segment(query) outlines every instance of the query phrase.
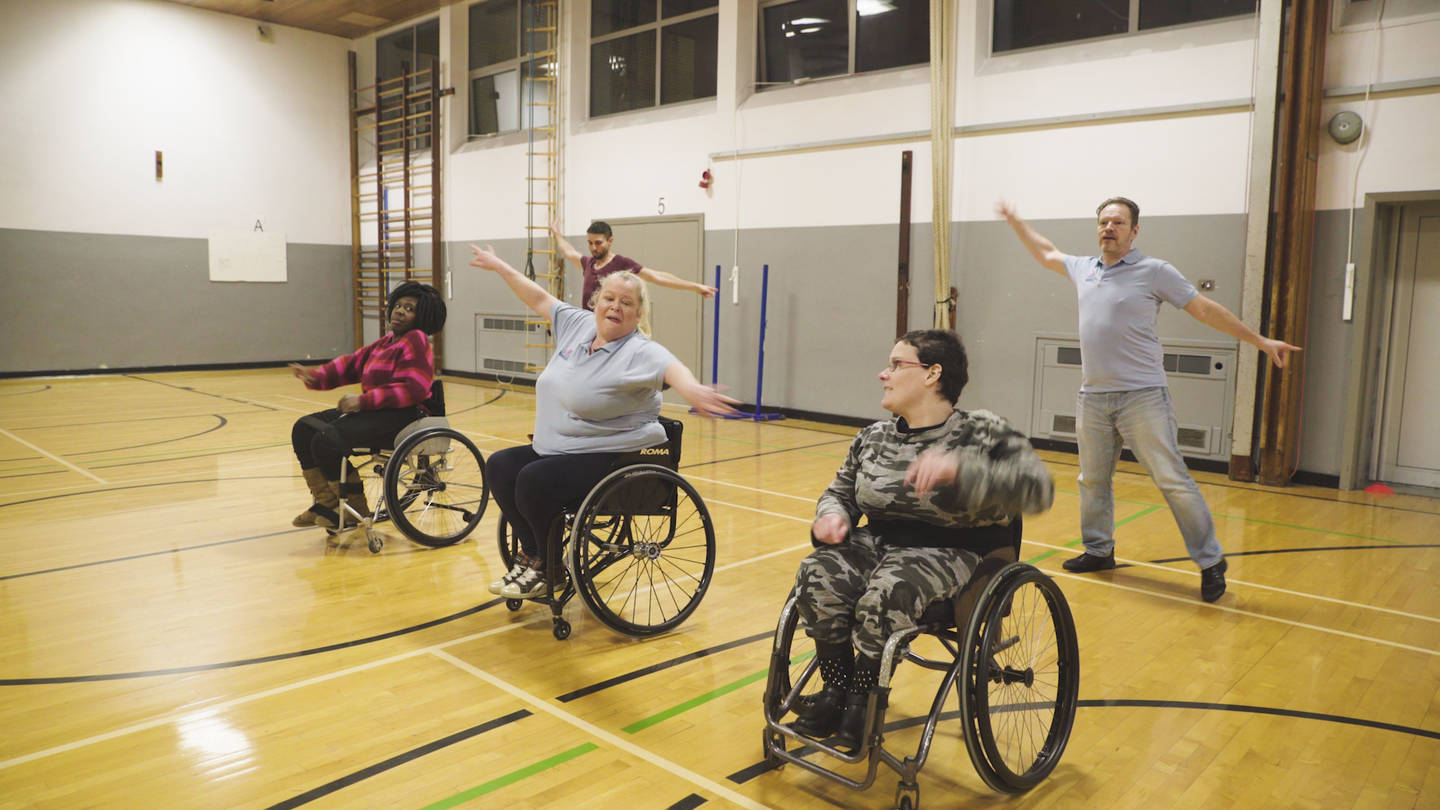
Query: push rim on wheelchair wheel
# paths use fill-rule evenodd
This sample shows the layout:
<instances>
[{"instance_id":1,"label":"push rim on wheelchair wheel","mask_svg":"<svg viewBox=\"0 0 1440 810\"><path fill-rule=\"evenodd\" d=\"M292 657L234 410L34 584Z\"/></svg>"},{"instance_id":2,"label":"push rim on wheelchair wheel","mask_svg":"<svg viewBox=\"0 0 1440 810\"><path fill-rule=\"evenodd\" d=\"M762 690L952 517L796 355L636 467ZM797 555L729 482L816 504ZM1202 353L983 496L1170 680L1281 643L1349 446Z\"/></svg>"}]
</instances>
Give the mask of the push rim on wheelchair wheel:
<instances>
[{"instance_id":1,"label":"push rim on wheelchair wheel","mask_svg":"<svg viewBox=\"0 0 1440 810\"><path fill-rule=\"evenodd\" d=\"M977 770L990 787L1005 792L1022 792L1035 786L1053 770L1065 749L1073 724L1079 685L1079 651L1074 622L1062 592L1054 581L1030 565L1014 565L1002 572L982 596L966 636L965 687L961 696L967 746Z\"/></svg>"},{"instance_id":2,"label":"push rim on wheelchair wheel","mask_svg":"<svg viewBox=\"0 0 1440 810\"><path fill-rule=\"evenodd\" d=\"M434 547L451 545L463 539L479 524L488 503L489 495L484 476L484 463L480 452L467 437L449 428L436 428L419 432L407 438L393 453L385 475L385 511L398 529L408 538L423 545Z\"/></svg>"},{"instance_id":3,"label":"push rim on wheelchair wheel","mask_svg":"<svg viewBox=\"0 0 1440 810\"><path fill-rule=\"evenodd\" d=\"M600 621L618 632L633 636L647 636L665 632L679 625L696 609L710 583L716 552L714 530L708 510L692 486L672 470L656 465L635 465L612 472L589 493L576 516L567 552L567 566L581 598Z\"/></svg>"},{"instance_id":4,"label":"push rim on wheelchair wheel","mask_svg":"<svg viewBox=\"0 0 1440 810\"><path fill-rule=\"evenodd\" d=\"M798 611L794 609L793 600L786 603L788 612L782 616L778 642L772 649L772 660L764 696L764 705L767 718L782 722L787 714L798 714L806 710L823 688L823 682L817 673L812 672L801 693L786 707L785 702L795 685L805 679L807 671L816 667L814 642L800 626Z\"/></svg>"}]
</instances>

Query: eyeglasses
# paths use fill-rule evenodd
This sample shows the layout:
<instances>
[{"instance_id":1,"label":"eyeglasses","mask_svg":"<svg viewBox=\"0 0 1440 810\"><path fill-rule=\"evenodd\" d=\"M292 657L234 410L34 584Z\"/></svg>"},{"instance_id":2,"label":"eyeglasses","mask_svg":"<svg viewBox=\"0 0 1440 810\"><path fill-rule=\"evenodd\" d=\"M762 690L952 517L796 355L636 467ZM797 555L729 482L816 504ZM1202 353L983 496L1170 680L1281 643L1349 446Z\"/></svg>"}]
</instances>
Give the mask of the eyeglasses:
<instances>
[{"instance_id":1,"label":"eyeglasses","mask_svg":"<svg viewBox=\"0 0 1440 810\"><path fill-rule=\"evenodd\" d=\"M922 363L924 362L895 359L890 361L886 369L893 374L897 372L903 366L929 367L934 364Z\"/></svg>"}]
</instances>

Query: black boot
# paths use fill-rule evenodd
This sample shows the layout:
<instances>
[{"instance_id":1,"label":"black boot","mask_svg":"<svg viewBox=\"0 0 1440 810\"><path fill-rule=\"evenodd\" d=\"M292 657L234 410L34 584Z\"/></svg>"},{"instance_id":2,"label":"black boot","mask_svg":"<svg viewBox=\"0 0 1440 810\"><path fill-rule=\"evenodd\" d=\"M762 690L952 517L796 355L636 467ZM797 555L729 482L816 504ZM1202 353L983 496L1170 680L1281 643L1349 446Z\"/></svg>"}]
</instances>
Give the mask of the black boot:
<instances>
[{"instance_id":1,"label":"black boot","mask_svg":"<svg viewBox=\"0 0 1440 810\"><path fill-rule=\"evenodd\" d=\"M831 736L840 725L845 706L846 695L854 665L854 654L849 642L833 643L816 641L815 647L821 675L825 685L822 691L812 697L809 705L798 711L797 716L791 727L797 732L813 738L822 739Z\"/></svg>"},{"instance_id":2,"label":"black boot","mask_svg":"<svg viewBox=\"0 0 1440 810\"><path fill-rule=\"evenodd\" d=\"M879 663L877 659L862 656L855 661L853 674L845 701L844 711L839 726L839 730L833 741L834 747L853 751L858 749L863 741L869 695L878 683Z\"/></svg>"}]
</instances>

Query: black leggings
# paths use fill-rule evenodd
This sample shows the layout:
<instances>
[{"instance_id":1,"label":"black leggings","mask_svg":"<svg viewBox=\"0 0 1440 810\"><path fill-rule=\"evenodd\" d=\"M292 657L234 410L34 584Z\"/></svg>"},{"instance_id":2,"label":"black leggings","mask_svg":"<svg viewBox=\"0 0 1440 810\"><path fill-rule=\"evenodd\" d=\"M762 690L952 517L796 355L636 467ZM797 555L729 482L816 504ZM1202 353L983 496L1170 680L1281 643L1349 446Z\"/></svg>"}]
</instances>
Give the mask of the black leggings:
<instances>
[{"instance_id":1,"label":"black leggings","mask_svg":"<svg viewBox=\"0 0 1440 810\"><path fill-rule=\"evenodd\" d=\"M543 562L545 550L537 540L545 538L553 521L566 507L575 505L608 474L620 453L573 454L541 456L529 445L496 451L485 462L485 477L493 495L522 550L527 556Z\"/></svg>"},{"instance_id":2,"label":"black leggings","mask_svg":"<svg viewBox=\"0 0 1440 810\"><path fill-rule=\"evenodd\" d=\"M339 481L341 463L355 447L390 447L399 431L412 422L423 417L424 413L417 407L384 409L343 414L337 409L330 409L305 416L295 422L292 431L292 446L302 469L319 468L328 481Z\"/></svg>"}]
</instances>

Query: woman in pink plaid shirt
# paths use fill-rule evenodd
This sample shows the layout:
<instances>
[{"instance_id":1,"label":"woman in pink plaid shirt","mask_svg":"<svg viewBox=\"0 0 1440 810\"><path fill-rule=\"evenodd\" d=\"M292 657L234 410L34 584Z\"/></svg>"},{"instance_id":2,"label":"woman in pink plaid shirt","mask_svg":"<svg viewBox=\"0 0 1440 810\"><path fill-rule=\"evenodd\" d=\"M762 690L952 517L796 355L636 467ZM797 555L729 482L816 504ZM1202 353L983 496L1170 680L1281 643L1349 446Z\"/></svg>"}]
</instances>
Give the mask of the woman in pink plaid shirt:
<instances>
[{"instance_id":1,"label":"woman in pink plaid shirt","mask_svg":"<svg viewBox=\"0 0 1440 810\"><path fill-rule=\"evenodd\" d=\"M362 390L360 394L348 393L340 398L337 407L308 415L296 421L292 430L292 444L314 503L292 521L294 526L340 527L337 511L341 499L361 514L369 514L363 487L353 466L347 470L344 492L339 483L341 469L353 447L388 446L403 427L427 414L423 404L429 397L434 376L434 357L429 337L443 329L447 311L442 295L430 285L409 281L398 286L388 296L386 313L390 332L352 354L341 356L317 368L291 364L295 376L312 390L327 390L359 382Z\"/></svg>"}]
</instances>

